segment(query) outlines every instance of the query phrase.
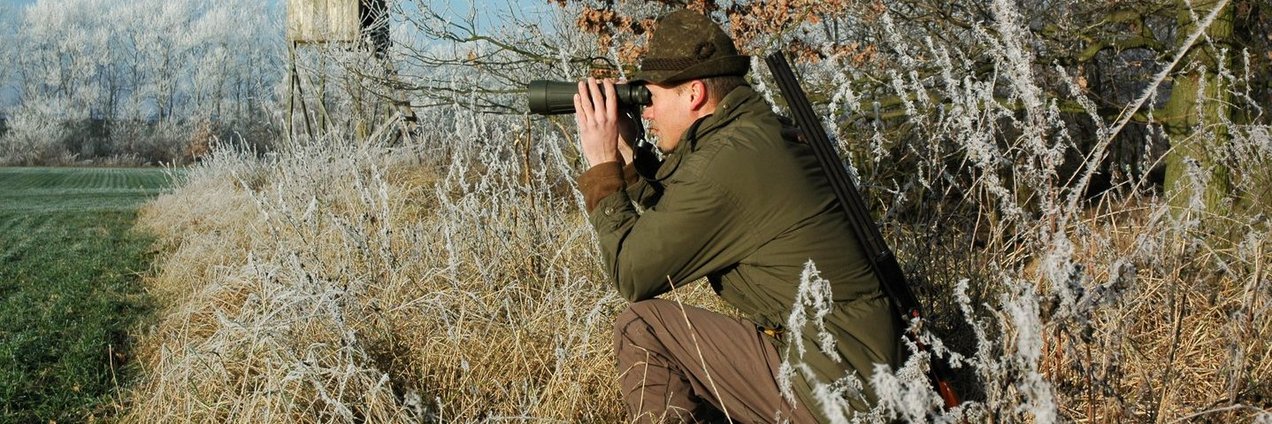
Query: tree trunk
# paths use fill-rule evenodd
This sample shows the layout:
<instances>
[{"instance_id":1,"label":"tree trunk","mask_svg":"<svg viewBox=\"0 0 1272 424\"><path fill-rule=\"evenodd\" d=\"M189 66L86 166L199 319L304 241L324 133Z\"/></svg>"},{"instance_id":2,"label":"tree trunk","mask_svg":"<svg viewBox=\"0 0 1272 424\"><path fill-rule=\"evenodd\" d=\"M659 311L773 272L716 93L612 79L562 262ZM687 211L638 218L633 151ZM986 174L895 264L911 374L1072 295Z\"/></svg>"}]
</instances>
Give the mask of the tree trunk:
<instances>
[{"instance_id":1,"label":"tree trunk","mask_svg":"<svg viewBox=\"0 0 1272 424\"><path fill-rule=\"evenodd\" d=\"M1229 198L1232 190L1230 172L1221 156L1228 148L1230 137L1226 122L1230 122L1230 96L1227 84L1219 77L1219 68L1231 69L1231 53L1219 51L1231 46L1233 31L1233 7L1229 4L1221 12L1181 63L1174 77L1173 89L1163 111L1164 129L1172 147L1166 158L1165 190L1172 206L1180 212L1191 206L1194 198L1199 199L1207 212L1223 215L1229 211L1232 203ZM1179 0L1176 5L1179 27L1177 37L1181 40L1196 31L1201 23L1219 4L1218 0L1194 1L1191 12L1187 1ZM1190 176L1190 164L1195 164L1196 174Z\"/></svg>"}]
</instances>

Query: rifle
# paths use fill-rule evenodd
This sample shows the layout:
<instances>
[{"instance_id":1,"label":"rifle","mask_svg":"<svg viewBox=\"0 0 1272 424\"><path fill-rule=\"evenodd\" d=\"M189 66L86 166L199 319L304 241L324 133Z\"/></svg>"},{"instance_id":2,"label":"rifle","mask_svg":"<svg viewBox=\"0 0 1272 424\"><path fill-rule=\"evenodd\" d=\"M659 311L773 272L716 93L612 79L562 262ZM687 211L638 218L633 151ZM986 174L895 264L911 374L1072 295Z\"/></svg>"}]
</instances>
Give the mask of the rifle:
<instances>
[{"instance_id":1,"label":"rifle","mask_svg":"<svg viewBox=\"0 0 1272 424\"><path fill-rule=\"evenodd\" d=\"M813 110L782 52L778 51L766 57L766 62L806 141L813 149L820 165L826 173L833 190L849 221L854 234L867 255L873 271L883 290L900 316L901 322L906 323L915 320L922 322L923 316L919 303L908 285L898 262L871 218L859 192L846 173L825 130ZM929 370L929 378L942 398L947 408L957 407L960 401L951 384L950 369L939 357L934 357ZM904 336L917 345L920 352L928 352L928 347L919 340L919 326L913 326Z\"/></svg>"}]
</instances>

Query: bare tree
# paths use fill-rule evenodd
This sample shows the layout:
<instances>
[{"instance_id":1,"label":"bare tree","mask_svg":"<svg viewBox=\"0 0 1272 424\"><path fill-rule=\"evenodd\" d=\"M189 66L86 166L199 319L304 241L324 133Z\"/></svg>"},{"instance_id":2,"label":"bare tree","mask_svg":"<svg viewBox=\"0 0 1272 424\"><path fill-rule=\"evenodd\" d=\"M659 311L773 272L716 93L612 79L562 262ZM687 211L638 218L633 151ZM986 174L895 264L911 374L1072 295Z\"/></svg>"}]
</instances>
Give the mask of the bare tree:
<instances>
[{"instance_id":1,"label":"bare tree","mask_svg":"<svg viewBox=\"0 0 1272 424\"><path fill-rule=\"evenodd\" d=\"M0 76L0 86L16 88L17 108L34 108L56 114L49 118L66 125L83 126L77 122L92 119L97 133L113 131L116 147L96 146L85 151L73 146L71 151L89 156L109 154L109 150L129 151L158 160L175 160L193 127L208 119L256 129L268 125L274 116L263 113L275 100L274 88L282 77L280 12L266 3L242 0L216 1L201 0L124 2L109 0L75 0L71 1L37 1L4 18L13 20L4 49L13 53ZM71 144L81 144L72 136Z\"/></svg>"}]
</instances>

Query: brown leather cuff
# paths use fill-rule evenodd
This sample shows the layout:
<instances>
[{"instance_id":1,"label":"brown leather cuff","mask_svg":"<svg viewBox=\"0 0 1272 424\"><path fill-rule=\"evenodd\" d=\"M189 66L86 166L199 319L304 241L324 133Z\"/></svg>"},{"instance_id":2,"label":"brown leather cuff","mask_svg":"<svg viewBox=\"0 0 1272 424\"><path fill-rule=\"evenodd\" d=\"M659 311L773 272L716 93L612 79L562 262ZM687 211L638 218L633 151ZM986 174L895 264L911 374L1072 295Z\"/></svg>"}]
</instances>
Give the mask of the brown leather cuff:
<instances>
[{"instance_id":1,"label":"brown leather cuff","mask_svg":"<svg viewBox=\"0 0 1272 424\"><path fill-rule=\"evenodd\" d=\"M628 187L638 182L640 177L635 167L634 163L629 163L623 167L622 172L622 177Z\"/></svg>"},{"instance_id":2,"label":"brown leather cuff","mask_svg":"<svg viewBox=\"0 0 1272 424\"><path fill-rule=\"evenodd\" d=\"M583 173L578 180L579 189L583 194L587 210L590 214L600 201L609 195L624 189L627 170L621 167L617 161L612 161L599 164L592 167ZM635 173L634 169L630 172Z\"/></svg>"}]
</instances>

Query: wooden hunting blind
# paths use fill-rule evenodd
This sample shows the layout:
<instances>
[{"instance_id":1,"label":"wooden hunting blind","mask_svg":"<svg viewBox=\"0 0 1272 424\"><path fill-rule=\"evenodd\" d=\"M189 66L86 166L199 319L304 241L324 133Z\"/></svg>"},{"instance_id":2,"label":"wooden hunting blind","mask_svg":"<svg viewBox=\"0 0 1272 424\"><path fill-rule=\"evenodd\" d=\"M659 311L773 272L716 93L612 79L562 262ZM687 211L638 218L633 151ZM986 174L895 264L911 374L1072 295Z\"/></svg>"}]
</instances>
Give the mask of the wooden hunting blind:
<instances>
[{"instance_id":1,"label":"wooden hunting blind","mask_svg":"<svg viewBox=\"0 0 1272 424\"><path fill-rule=\"evenodd\" d=\"M378 52L382 52L388 41L387 10L387 0L287 0L287 41L299 44L322 43L350 43L367 42Z\"/></svg>"},{"instance_id":2,"label":"wooden hunting blind","mask_svg":"<svg viewBox=\"0 0 1272 424\"><path fill-rule=\"evenodd\" d=\"M306 132L312 137L315 133L304 97L304 88L296 64L297 50L311 48L315 45L338 45L337 50L369 51L384 70L383 81L391 85L396 85L397 73L388 55L390 43L388 0L287 0L286 36L290 49L289 79L291 84L286 118L289 136L294 133L293 118L298 109L304 120ZM416 127L417 118L405 96L399 93L385 99L398 110L406 131L413 131ZM330 119L325 107L323 81L320 76L317 105L319 111L315 115L318 129L325 129Z\"/></svg>"}]
</instances>

